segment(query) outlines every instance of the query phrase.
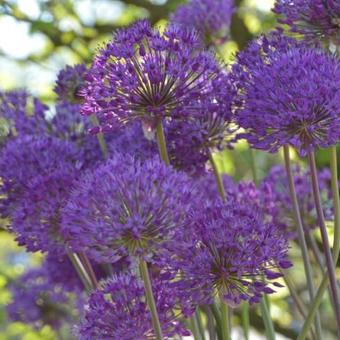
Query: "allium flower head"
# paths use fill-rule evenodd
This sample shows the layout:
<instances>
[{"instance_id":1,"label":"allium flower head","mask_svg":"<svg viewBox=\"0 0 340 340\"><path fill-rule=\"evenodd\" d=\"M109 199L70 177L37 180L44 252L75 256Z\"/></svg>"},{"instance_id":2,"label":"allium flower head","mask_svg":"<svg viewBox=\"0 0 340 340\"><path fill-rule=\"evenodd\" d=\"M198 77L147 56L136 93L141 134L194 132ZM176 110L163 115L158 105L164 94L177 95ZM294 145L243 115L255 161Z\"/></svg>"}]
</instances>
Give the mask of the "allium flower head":
<instances>
[{"instance_id":1,"label":"allium flower head","mask_svg":"<svg viewBox=\"0 0 340 340\"><path fill-rule=\"evenodd\" d=\"M191 228L183 231L182 242L178 240L174 243L175 261L183 278L183 289L190 289L197 293L199 303L211 303L213 296L218 293L230 304L237 304L244 300L254 303L258 302L262 295L266 293L270 294L274 292L274 286L281 287L277 282L270 283L270 280L281 276L275 269L290 267L290 262L286 259L288 248L287 241L277 227L271 223L265 223L261 211L250 205L242 205L230 199L228 204L218 201L211 202L193 212L191 218L193 222Z\"/></svg>"},{"instance_id":2,"label":"allium flower head","mask_svg":"<svg viewBox=\"0 0 340 340\"><path fill-rule=\"evenodd\" d=\"M58 96L58 101L66 101L74 104L79 102L80 98L78 93L79 91L85 83L85 78L87 70L86 66L83 64L77 64L79 65L71 66L67 65L64 69L60 71L57 77L56 84L54 90Z\"/></svg>"},{"instance_id":3,"label":"allium flower head","mask_svg":"<svg viewBox=\"0 0 340 340\"><path fill-rule=\"evenodd\" d=\"M232 112L232 100L235 95L235 91L231 84L231 78L224 74L220 74L220 76L211 82L211 92L214 94L202 101L196 103L198 111L201 105L201 115L198 117L190 117L186 120L178 119L171 119L165 126L165 131L168 150L172 164L177 168L196 175L203 173L211 151L226 148L231 148L235 138L236 127L234 121L234 116Z\"/></svg>"},{"instance_id":4,"label":"allium flower head","mask_svg":"<svg viewBox=\"0 0 340 340\"><path fill-rule=\"evenodd\" d=\"M207 43L207 44L224 42L229 36L230 25L233 12L233 0L191 0L186 4L179 6L175 12L170 18L172 22L182 25L190 29L196 29Z\"/></svg>"},{"instance_id":5,"label":"allium flower head","mask_svg":"<svg viewBox=\"0 0 340 340\"><path fill-rule=\"evenodd\" d=\"M117 154L114 158L95 170L83 176L75 186L68 203L63 212L63 234L75 251L84 250L88 256L99 262L113 262L128 254L150 256L164 245L172 236L176 229L183 225L185 214L190 204L191 188L186 175L175 171L161 162L157 159L146 160L144 164L128 156Z\"/></svg>"},{"instance_id":6,"label":"allium flower head","mask_svg":"<svg viewBox=\"0 0 340 340\"><path fill-rule=\"evenodd\" d=\"M238 93L235 102L236 115L239 123L247 132L243 135L253 147L274 152L284 145L293 145L302 156L320 147L326 147L336 144L340 138L340 117L339 113L340 87L340 64L338 60L320 49L309 48L288 38L282 38L275 34L268 37L262 37L252 42L248 48L239 54L237 63L234 67L234 71Z\"/></svg>"},{"instance_id":7,"label":"allium flower head","mask_svg":"<svg viewBox=\"0 0 340 340\"><path fill-rule=\"evenodd\" d=\"M219 66L211 53L201 51L199 38L195 32L183 30L176 26L171 26L162 34L152 28L147 21L140 21L128 28L117 31L110 43L99 52L87 77L87 84L82 92L85 102L82 108L82 114L89 115L96 113L101 123L103 131L110 130L122 124L138 119L148 126L155 127L158 120L167 117L180 117L185 118L200 115L202 111L202 106L196 104L211 94L211 80L216 78L220 74Z\"/></svg>"},{"instance_id":8,"label":"allium flower head","mask_svg":"<svg viewBox=\"0 0 340 340\"><path fill-rule=\"evenodd\" d=\"M280 22L289 25L292 31L302 34L308 39L316 40L321 39L331 40L335 44L340 44L340 3L336 0L276 0L275 6L273 10L275 13L280 15Z\"/></svg>"},{"instance_id":9,"label":"allium flower head","mask_svg":"<svg viewBox=\"0 0 340 340\"><path fill-rule=\"evenodd\" d=\"M274 205L277 211L277 218L288 227L292 231L295 225L289 190L289 187L286 173L284 167L279 165L276 165L270 170L268 174L263 180L259 189L271 188ZM297 166L293 168L294 181L298 200L303 221L307 231L311 228L316 228L318 224L317 221L317 216L313 198L311 191L310 175L309 171ZM331 176L329 169L323 169L318 172L318 177L323 208L325 217L328 221L334 219L334 214L332 202L332 196L330 184Z\"/></svg>"},{"instance_id":10,"label":"allium flower head","mask_svg":"<svg viewBox=\"0 0 340 340\"><path fill-rule=\"evenodd\" d=\"M45 111L49 108L43 104L36 98L31 96L26 92L22 90L17 90L15 91L4 92L0 91L0 123L2 131L0 131L0 138L9 136L26 135L32 135L34 134L39 135L47 133L47 124L45 118Z\"/></svg>"},{"instance_id":11,"label":"allium flower head","mask_svg":"<svg viewBox=\"0 0 340 340\"><path fill-rule=\"evenodd\" d=\"M35 327L38 328L48 325L55 329L60 328L64 322L74 322L77 316L77 313L74 308L76 307L70 296L64 292L60 286L51 283L47 280L44 269L32 269L21 276L19 279L12 282L9 287L12 297L12 302L6 307L9 318L13 321L18 321L30 324Z\"/></svg>"},{"instance_id":12,"label":"allium flower head","mask_svg":"<svg viewBox=\"0 0 340 340\"><path fill-rule=\"evenodd\" d=\"M143 284L131 275L117 275L101 284L101 287L92 293L89 299L85 314L78 331L80 340L99 340L103 339L122 340L142 340L155 339L154 332L152 326L150 313L145 300ZM176 335L188 335L188 331L185 330L176 319L175 309L177 301L176 296L176 291L172 290L168 281L158 278L152 280L153 284L153 290L164 337L164 339L171 339Z\"/></svg>"},{"instance_id":13,"label":"allium flower head","mask_svg":"<svg viewBox=\"0 0 340 340\"><path fill-rule=\"evenodd\" d=\"M60 238L59 231L60 208L65 201L73 181L78 172L78 155L76 147L70 143L49 137L22 136L8 142L1 153L0 162L0 170L2 179L4 183L1 188L5 196L2 200L2 213L12 218L11 230L15 232L19 243L26 246L28 250L33 251L41 250L46 251L54 247Z\"/></svg>"}]
</instances>

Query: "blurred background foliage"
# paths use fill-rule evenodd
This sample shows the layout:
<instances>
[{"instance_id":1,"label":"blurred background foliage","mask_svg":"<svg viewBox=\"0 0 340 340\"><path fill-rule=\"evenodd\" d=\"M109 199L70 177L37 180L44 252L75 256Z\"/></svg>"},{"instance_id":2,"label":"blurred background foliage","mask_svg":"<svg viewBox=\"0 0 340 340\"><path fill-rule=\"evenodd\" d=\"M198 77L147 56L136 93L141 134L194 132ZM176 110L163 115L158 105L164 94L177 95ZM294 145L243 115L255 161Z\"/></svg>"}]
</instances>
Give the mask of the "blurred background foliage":
<instances>
[{"instance_id":1,"label":"blurred background foliage","mask_svg":"<svg viewBox=\"0 0 340 340\"><path fill-rule=\"evenodd\" d=\"M97 48L111 37L113 31L118 28L127 25L140 18L147 18L155 25L165 25L169 15L183 0L126 0L122 1L108 0L0 0L0 89L26 88L47 103L52 103L55 97L53 88L57 73L67 64L75 64L83 62L89 64ZM29 268L40 264L41 255L29 255L17 247L12 236L7 233L4 228L5 221L0 222L0 340L11 340L22 339L26 340L55 339L56 336L50 328L45 327L37 331L22 323L7 323L4 308L11 298L5 285ZM220 47L220 54L226 63L232 62L236 52L244 47L254 36L272 29L276 23L276 19L270 11L274 0L235 0L236 7L231 29L231 40ZM250 157L246 143L240 143L234 151L224 151L216 156L220 171L231 174L238 180L251 178ZM288 291L283 289L273 298L272 313L277 331L289 338L294 338L297 333L298 322L289 314L288 306L292 301L282 298L288 296ZM270 155L256 151L258 175L262 177L272 164L281 162L281 155ZM298 285L301 269L301 262L299 252L293 248L291 254L296 265L291 272ZM319 166L327 166L329 161L328 151L318 153ZM325 322L332 311L326 299L321 314ZM261 328L261 318L254 312L251 322Z\"/></svg>"}]
</instances>

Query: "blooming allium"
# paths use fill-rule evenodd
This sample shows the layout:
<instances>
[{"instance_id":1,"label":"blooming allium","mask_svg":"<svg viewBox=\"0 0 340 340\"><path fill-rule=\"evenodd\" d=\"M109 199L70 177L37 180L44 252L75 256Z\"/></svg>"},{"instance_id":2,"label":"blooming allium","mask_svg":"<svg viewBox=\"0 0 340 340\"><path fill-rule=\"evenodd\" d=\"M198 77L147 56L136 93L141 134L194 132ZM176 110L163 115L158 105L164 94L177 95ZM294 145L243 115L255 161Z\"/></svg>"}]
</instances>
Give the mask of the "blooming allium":
<instances>
[{"instance_id":1,"label":"blooming allium","mask_svg":"<svg viewBox=\"0 0 340 340\"><path fill-rule=\"evenodd\" d=\"M268 174L263 180L260 189L263 190L267 188L271 190L274 204L278 212L278 219L291 229L295 228L293 209L291 202L288 181L284 166L276 165L270 170ZM310 172L297 166L293 168L294 181L298 200L302 217L305 227L310 228L317 228L317 217L313 197L311 191ZM322 204L324 211L325 218L328 220L332 220L334 216L333 211L331 187L330 188L331 175L329 169L324 169L318 172L318 175Z\"/></svg>"},{"instance_id":2,"label":"blooming allium","mask_svg":"<svg viewBox=\"0 0 340 340\"><path fill-rule=\"evenodd\" d=\"M70 143L49 137L22 136L8 142L6 146L1 152L0 163L0 171L4 184L1 188L6 196L2 199L2 212L6 215L11 217L12 221L10 228L17 234L17 240L20 245L25 245L29 251L47 251L56 247L60 240L59 230L60 208L64 204L73 181L78 173L78 155L76 147Z\"/></svg>"},{"instance_id":3,"label":"blooming allium","mask_svg":"<svg viewBox=\"0 0 340 340\"><path fill-rule=\"evenodd\" d=\"M179 6L175 12L171 17L171 21L177 24L182 25L188 28L197 30L208 45L212 43L217 44L222 43L229 38L229 33L232 15L234 10L233 0L191 0L189 3Z\"/></svg>"},{"instance_id":4,"label":"blooming allium","mask_svg":"<svg viewBox=\"0 0 340 340\"><path fill-rule=\"evenodd\" d=\"M117 31L112 40L106 47L102 49L95 59L87 77L87 86L81 91L85 101L82 107L82 114L89 115L96 113L100 121L102 131L114 129L118 126L137 119L142 120L145 125L154 128L159 120L165 117L180 117L185 120L189 117L201 115L203 104L207 96L211 96L211 81L219 75L220 68L213 55L208 52L200 50L200 40L195 32L183 30L176 26L170 26L163 34L153 29L147 21L139 21L128 28ZM196 105L200 101L202 105Z\"/></svg>"},{"instance_id":5,"label":"blooming allium","mask_svg":"<svg viewBox=\"0 0 340 340\"><path fill-rule=\"evenodd\" d=\"M290 39L281 37L277 34L273 34L267 37L262 37L252 42L248 48L239 54L234 70L238 94L235 100L236 115L239 123L246 131L244 136L253 147L275 152L282 146L289 144L293 146L303 155L320 147L326 147L336 144L340 139L340 117L339 113L340 87L340 63L336 58L319 49L309 48Z\"/></svg>"},{"instance_id":6,"label":"blooming allium","mask_svg":"<svg viewBox=\"0 0 340 340\"><path fill-rule=\"evenodd\" d=\"M47 124L45 118L45 113L48 107L40 102L37 98L31 96L26 92L22 90L16 90L18 91L0 92L0 118L3 131L1 131L0 137L8 136L27 135L32 135L34 134L39 135L47 133Z\"/></svg>"},{"instance_id":7,"label":"blooming allium","mask_svg":"<svg viewBox=\"0 0 340 340\"><path fill-rule=\"evenodd\" d=\"M101 287L92 293L89 299L87 308L79 329L79 339L84 340L99 340L103 339L120 340L141 340L154 339L155 337L152 326L150 313L145 300L143 284L131 275L117 275L101 284ZM152 281L156 304L164 337L164 339L173 339L174 335L188 335L188 333L177 320L175 308L177 307L176 291L172 289L168 281L159 277Z\"/></svg>"},{"instance_id":8,"label":"blooming allium","mask_svg":"<svg viewBox=\"0 0 340 340\"><path fill-rule=\"evenodd\" d=\"M86 66L83 64L77 64L79 65L71 66L67 65L64 69L60 71L57 77L56 84L54 90L58 96L58 101L65 101L73 104L78 103L80 98L78 94L79 90L82 88L85 83L85 78L87 70Z\"/></svg>"},{"instance_id":9,"label":"blooming allium","mask_svg":"<svg viewBox=\"0 0 340 340\"><path fill-rule=\"evenodd\" d=\"M265 223L262 213L254 206L248 204L242 205L229 198L228 204L218 200L207 203L199 209L195 209L191 214L192 224L182 231L182 236L174 242L173 247L175 255L173 260L175 268L181 273L183 280L183 289L190 289L197 295L198 303L211 303L214 294L218 293L230 304L237 304L244 300L254 303L258 302L263 294L270 294L274 292L273 288L282 286L277 282L269 282L281 276L275 269L280 268L288 268L291 264L286 258L288 250L288 243L278 228L272 223Z\"/></svg>"},{"instance_id":10,"label":"blooming allium","mask_svg":"<svg viewBox=\"0 0 340 340\"><path fill-rule=\"evenodd\" d=\"M8 304L6 308L9 318L13 321L18 321L30 324L35 327L38 328L48 325L55 329L59 329L64 322L74 322L78 315L76 309L75 300L69 294L65 293L61 287L48 281L44 269L32 269L16 280L10 283L9 287L12 297L12 302Z\"/></svg>"},{"instance_id":11,"label":"blooming allium","mask_svg":"<svg viewBox=\"0 0 340 340\"><path fill-rule=\"evenodd\" d=\"M340 5L339 1L335 0L276 0L275 6L273 10L275 13L280 15L280 22L289 25L292 31L302 34L308 39L318 40L319 39L330 39L333 43L338 44L340 43Z\"/></svg>"},{"instance_id":12,"label":"blooming allium","mask_svg":"<svg viewBox=\"0 0 340 340\"><path fill-rule=\"evenodd\" d=\"M211 95L204 100L198 101L196 104L198 111L201 106L201 115L198 117L191 117L186 120L176 119L170 120L165 126L165 131L169 155L172 163L178 169L194 174L203 174L206 163L212 150L220 150L227 147L231 148L234 141L236 128L232 111L232 100L235 95L235 91L231 84L231 79L226 74L220 73L218 77L211 81Z\"/></svg>"},{"instance_id":13,"label":"blooming allium","mask_svg":"<svg viewBox=\"0 0 340 340\"><path fill-rule=\"evenodd\" d=\"M98 262L104 262L111 263L128 254L151 256L160 249L185 222L185 215L190 205L190 200L192 196L190 184L186 175L175 171L161 162L157 159L148 160L143 164L129 156L116 154L115 157L95 170L84 175L75 186L68 203L63 212L63 234L70 244L74 251L83 250L91 258Z\"/></svg>"}]
</instances>

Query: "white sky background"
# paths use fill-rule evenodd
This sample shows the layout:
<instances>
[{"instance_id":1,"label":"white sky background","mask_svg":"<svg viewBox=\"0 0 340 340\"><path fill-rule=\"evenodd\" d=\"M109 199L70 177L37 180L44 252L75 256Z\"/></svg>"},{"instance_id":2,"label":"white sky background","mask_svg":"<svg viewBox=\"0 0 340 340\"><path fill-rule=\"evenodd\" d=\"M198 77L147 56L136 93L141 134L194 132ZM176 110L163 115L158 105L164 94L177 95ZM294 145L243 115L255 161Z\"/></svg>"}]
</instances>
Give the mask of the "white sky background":
<instances>
[{"instance_id":1,"label":"white sky background","mask_svg":"<svg viewBox=\"0 0 340 340\"><path fill-rule=\"evenodd\" d=\"M46 43L44 36L38 33L30 34L29 27L27 23L17 21L8 16L0 16L0 53L9 57L4 57L0 56L0 89L24 88L28 88L30 92L38 96L46 94L53 86L57 72L67 64L74 64L71 54L62 50L58 53L52 55L48 60L41 64L36 64L32 62L25 62L18 66L16 59L24 60L30 53L42 51ZM100 17L102 21L106 21L111 22L117 19L122 12L122 6L117 2L106 0L75 0L76 10L83 21L89 24L94 21L96 17ZM36 0L16 0L15 2L24 13L32 18L38 18L40 14L38 5ZM265 11L269 11L273 4L274 0L247 0L248 4L256 6L260 10ZM66 28L70 26L76 30L75 23L66 20L60 24ZM165 0L156 0L161 3Z\"/></svg>"}]
</instances>

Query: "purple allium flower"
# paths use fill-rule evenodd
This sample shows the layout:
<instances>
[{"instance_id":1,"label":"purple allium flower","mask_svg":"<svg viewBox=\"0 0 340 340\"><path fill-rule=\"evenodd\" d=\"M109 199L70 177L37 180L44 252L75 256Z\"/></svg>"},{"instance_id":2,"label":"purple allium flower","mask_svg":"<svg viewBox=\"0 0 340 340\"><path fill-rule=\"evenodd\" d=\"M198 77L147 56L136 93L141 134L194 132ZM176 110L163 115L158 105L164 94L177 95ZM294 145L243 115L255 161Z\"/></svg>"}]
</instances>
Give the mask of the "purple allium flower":
<instances>
[{"instance_id":1,"label":"purple allium flower","mask_svg":"<svg viewBox=\"0 0 340 340\"><path fill-rule=\"evenodd\" d=\"M61 256L57 256L51 251L46 257L43 263L43 269L45 272L44 274L50 284L54 284L60 286L65 291L69 292L80 291L83 289L83 285L79 278L79 277L69 258L65 255Z\"/></svg>"},{"instance_id":2,"label":"purple allium flower","mask_svg":"<svg viewBox=\"0 0 340 340\"><path fill-rule=\"evenodd\" d=\"M340 42L340 3L336 0L276 0L275 6L273 10L275 13L280 15L280 22L289 25L292 31L302 34L308 39L316 40L323 39L329 40L338 45Z\"/></svg>"},{"instance_id":3,"label":"purple allium flower","mask_svg":"<svg viewBox=\"0 0 340 340\"><path fill-rule=\"evenodd\" d=\"M153 29L147 21L139 21L128 28L117 31L112 40L96 57L87 77L87 86L81 91L85 101L82 107L82 114L89 115L96 113L100 121L103 131L111 130L136 119L141 120L148 126L155 127L160 118L169 117L186 119L189 117L201 115L203 105L197 105L198 102L203 103L211 94L211 80L215 79L220 73L220 68L213 55L200 49L200 40L195 32L183 30L175 26L168 27L163 34Z\"/></svg>"},{"instance_id":4,"label":"purple allium flower","mask_svg":"<svg viewBox=\"0 0 340 340\"><path fill-rule=\"evenodd\" d=\"M20 245L25 245L30 252L39 250L46 251L56 248L60 240L59 230L60 210L66 199L73 181L78 173L79 166L77 149L73 144L49 137L22 136L8 142L1 152L0 167L1 176L4 183L1 188L5 196L2 200L2 212L7 216L11 217L12 221L10 228L17 234L17 240Z\"/></svg>"},{"instance_id":5,"label":"purple allium flower","mask_svg":"<svg viewBox=\"0 0 340 340\"><path fill-rule=\"evenodd\" d=\"M340 64L338 60L321 49L312 49L291 39L282 37L275 33L266 37L261 37L251 43L249 47L238 55L234 71L238 93L235 100L236 115L240 126L246 130L244 136L253 147L274 152L284 145L293 145L302 156L320 147L326 147L338 143L340 136L340 117L339 113L340 89Z\"/></svg>"},{"instance_id":6,"label":"purple allium flower","mask_svg":"<svg viewBox=\"0 0 340 340\"><path fill-rule=\"evenodd\" d=\"M67 65L64 69L60 71L57 77L56 84L54 90L58 96L58 101L66 101L70 103L78 103L80 98L78 94L79 90L82 88L85 83L85 78L87 70L86 66L83 64L77 64L79 65L71 66Z\"/></svg>"},{"instance_id":7,"label":"purple allium flower","mask_svg":"<svg viewBox=\"0 0 340 340\"><path fill-rule=\"evenodd\" d=\"M284 167L279 165L276 165L270 170L268 174L263 180L261 185L261 189L270 188L273 196L273 201L278 213L277 217L280 221L291 229L295 228L295 224L291 202L287 177ZM297 166L293 168L294 179L297 196L304 224L307 229L317 227L317 215L311 190L310 175L309 171ZM331 177L330 170L326 168L318 172L319 183L321 192L322 203L326 220L332 220L334 216L333 213L332 196L330 184Z\"/></svg>"},{"instance_id":8,"label":"purple allium flower","mask_svg":"<svg viewBox=\"0 0 340 340\"><path fill-rule=\"evenodd\" d=\"M104 262L111 263L128 254L150 256L164 246L172 236L176 229L181 227L185 221L185 215L190 205L190 200L192 196L190 184L186 175L175 171L161 162L157 159L148 160L143 164L129 156L116 154L115 157L95 170L84 175L75 186L68 203L63 212L63 234L70 244L74 251L83 250L91 258L98 262Z\"/></svg>"},{"instance_id":9,"label":"purple allium flower","mask_svg":"<svg viewBox=\"0 0 340 340\"><path fill-rule=\"evenodd\" d=\"M13 137L19 135L39 135L47 133L47 124L45 118L45 113L48 107L40 102L37 98L31 96L26 92L22 90L15 90L17 91L0 92L0 111L1 129L3 129L0 134L0 138L9 136Z\"/></svg>"},{"instance_id":10,"label":"purple allium flower","mask_svg":"<svg viewBox=\"0 0 340 340\"><path fill-rule=\"evenodd\" d=\"M177 269L181 273L183 289L191 289L200 303L211 303L214 294L218 293L230 304L237 304L244 300L254 303L258 302L263 294L270 294L274 292L273 288L282 286L278 283L269 281L281 276L275 269L280 268L288 268L291 264L287 259L288 243L278 228L271 223L265 223L263 215L256 207L249 204L243 205L230 199L228 203L217 200L207 203L191 213L192 224L186 228L173 244L174 257L172 261Z\"/></svg>"},{"instance_id":11,"label":"purple allium flower","mask_svg":"<svg viewBox=\"0 0 340 340\"><path fill-rule=\"evenodd\" d=\"M101 284L101 287L92 293L89 299L84 316L79 328L79 339L84 340L99 340L103 339L120 340L143 340L154 339L155 335L152 326L150 313L145 300L143 284L131 275L112 276L112 278ZM152 280L154 293L163 333L165 339L172 339L176 334L185 335L189 334L177 320L175 308L178 310L176 295L179 293L172 289L167 279L158 278Z\"/></svg>"},{"instance_id":12,"label":"purple allium flower","mask_svg":"<svg viewBox=\"0 0 340 340\"><path fill-rule=\"evenodd\" d=\"M220 150L224 148L231 148L235 138L236 127L233 121L232 104L232 100L235 95L235 91L231 84L230 77L221 73L218 78L214 79L211 83L211 96L205 100L199 101L196 103L198 111L201 106L201 116L197 117L191 117L186 120L176 119L170 120L165 126L165 131L167 142L168 151L172 164L177 168L196 175L203 173L210 153L215 150Z\"/></svg>"},{"instance_id":13,"label":"purple allium flower","mask_svg":"<svg viewBox=\"0 0 340 340\"><path fill-rule=\"evenodd\" d=\"M48 325L55 329L60 328L64 322L74 322L78 316L75 307L75 300L59 286L48 281L44 269L31 269L16 280L10 283L9 287L12 297L12 302L8 304L6 308L9 318L13 321L18 321L30 324L35 327L38 328Z\"/></svg>"},{"instance_id":14,"label":"purple allium flower","mask_svg":"<svg viewBox=\"0 0 340 340\"><path fill-rule=\"evenodd\" d=\"M179 6L175 12L170 17L171 21L177 24L182 25L187 28L197 30L208 45L212 44L219 44L225 42L229 37L229 33L232 15L234 10L233 0L191 0L186 4Z\"/></svg>"}]
</instances>

